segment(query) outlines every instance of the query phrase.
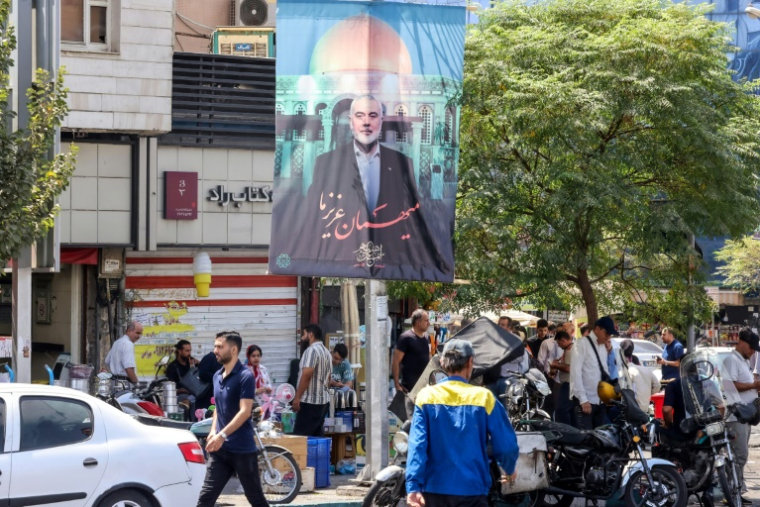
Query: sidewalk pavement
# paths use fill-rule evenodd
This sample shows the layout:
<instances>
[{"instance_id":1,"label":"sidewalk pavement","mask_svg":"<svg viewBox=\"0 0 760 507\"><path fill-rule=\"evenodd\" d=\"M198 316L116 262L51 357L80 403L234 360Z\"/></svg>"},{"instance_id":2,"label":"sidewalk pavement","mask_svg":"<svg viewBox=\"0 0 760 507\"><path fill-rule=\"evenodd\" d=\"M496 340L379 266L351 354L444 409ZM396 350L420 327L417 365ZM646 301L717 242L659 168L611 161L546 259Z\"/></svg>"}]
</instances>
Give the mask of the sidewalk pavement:
<instances>
[{"instance_id":1,"label":"sidewalk pavement","mask_svg":"<svg viewBox=\"0 0 760 507\"><path fill-rule=\"evenodd\" d=\"M300 494L290 505L294 507L310 506L343 507L360 507L363 497L359 488L347 488L351 483L352 476L331 476L331 487L317 490L313 493ZM750 450L749 459L745 469L745 477L749 491L747 497L752 500L754 507L760 507L760 426L752 429L750 440ZM239 483L236 479L232 479L225 490L224 494L217 503L217 507L243 507L248 505ZM577 498L572 507L585 507L585 501ZM352 490L356 491L361 496L345 496ZM698 506L693 497L690 506ZM717 502L717 506L723 505ZM604 505L601 501L600 506Z\"/></svg>"}]
</instances>

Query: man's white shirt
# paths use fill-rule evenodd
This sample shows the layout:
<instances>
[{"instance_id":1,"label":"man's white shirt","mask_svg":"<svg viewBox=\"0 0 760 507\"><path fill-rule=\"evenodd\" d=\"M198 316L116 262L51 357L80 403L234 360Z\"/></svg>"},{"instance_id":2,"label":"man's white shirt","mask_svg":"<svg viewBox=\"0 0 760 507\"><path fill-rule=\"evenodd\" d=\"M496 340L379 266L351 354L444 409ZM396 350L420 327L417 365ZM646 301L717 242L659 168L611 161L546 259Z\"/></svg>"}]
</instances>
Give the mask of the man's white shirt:
<instances>
[{"instance_id":1,"label":"man's white shirt","mask_svg":"<svg viewBox=\"0 0 760 507\"><path fill-rule=\"evenodd\" d=\"M577 340L572 349L572 358L570 370L570 396L577 398L581 404L588 402L597 406L600 402L597 390L598 384L601 380L601 374L597 357L588 339L584 337ZM603 370L608 374L607 362L608 352L605 345L599 344L596 336L593 331L589 335L598 353Z\"/></svg>"},{"instance_id":2,"label":"man's white shirt","mask_svg":"<svg viewBox=\"0 0 760 507\"><path fill-rule=\"evenodd\" d=\"M538 361L542 368L544 373L548 376L551 363L561 358L564 352L559 346L554 338L546 338L541 344L540 349L539 347ZM558 381L559 377L558 374L552 380Z\"/></svg>"},{"instance_id":3,"label":"man's white shirt","mask_svg":"<svg viewBox=\"0 0 760 507\"><path fill-rule=\"evenodd\" d=\"M661 383L657 379L652 371L645 367L635 365L632 363L628 363L628 370L632 380L634 393L639 407L646 413L648 413L651 395L660 391L661 387Z\"/></svg>"},{"instance_id":4,"label":"man's white shirt","mask_svg":"<svg viewBox=\"0 0 760 507\"><path fill-rule=\"evenodd\" d=\"M134 344L126 334L114 343L106 358L105 362L110 372L114 375L127 376L126 372L126 368L136 368L136 364L134 348Z\"/></svg>"}]
</instances>

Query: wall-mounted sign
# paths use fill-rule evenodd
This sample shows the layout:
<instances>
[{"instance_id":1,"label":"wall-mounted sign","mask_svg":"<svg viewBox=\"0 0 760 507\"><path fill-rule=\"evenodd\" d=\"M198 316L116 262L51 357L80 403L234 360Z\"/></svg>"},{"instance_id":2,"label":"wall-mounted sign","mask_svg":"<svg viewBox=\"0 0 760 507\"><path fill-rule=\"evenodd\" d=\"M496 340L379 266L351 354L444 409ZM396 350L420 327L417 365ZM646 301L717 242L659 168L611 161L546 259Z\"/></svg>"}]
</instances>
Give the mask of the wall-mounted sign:
<instances>
[{"instance_id":1,"label":"wall-mounted sign","mask_svg":"<svg viewBox=\"0 0 760 507\"><path fill-rule=\"evenodd\" d=\"M230 192L226 192L224 185L220 185L209 190L208 200L212 202L217 202L221 206L228 206L230 203L234 203L235 207L241 207L243 202L272 202L272 196L273 192L270 186L256 187L251 186L245 187L241 193Z\"/></svg>"},{"instance_id":2,"label":"wall-mounted sign","mask_svg":"<svg viewBox=\"0 0 760 507\"><path fill-rule=\"evenodd\" d=\"M197 220L198 173L192 172L172 172L164 171L165 191L165 207L164 218L172 220Z\"/></svg>"},{"instance_id":3,"label":"wall-mounted sign","mask_svg":"<svg viewBox=\"0 0 760 507\"><path fill-rule=\"evenodd\" d=\"M236 43L235 46L235 51L251 51L252 49L252 44L250 43Z\"/></svg>"}]
</instances>

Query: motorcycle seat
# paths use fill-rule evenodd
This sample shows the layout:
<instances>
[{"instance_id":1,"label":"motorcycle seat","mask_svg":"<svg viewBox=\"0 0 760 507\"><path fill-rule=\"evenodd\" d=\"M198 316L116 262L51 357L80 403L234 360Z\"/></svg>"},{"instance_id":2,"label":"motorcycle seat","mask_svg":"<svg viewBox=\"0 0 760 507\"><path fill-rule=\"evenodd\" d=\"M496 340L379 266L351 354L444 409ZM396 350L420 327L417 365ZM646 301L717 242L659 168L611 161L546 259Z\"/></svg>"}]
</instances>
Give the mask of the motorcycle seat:
<instances>
[{"instance_id":1,"label":"motorcycle seat","mask_svg":"<svg viewBox=\"0 0 760 507\"><path fill-rule=\"evenodd\" d=\"M535 430L545 433L543 434L551 433L547 438L547 442L555 444L562 444L574 446L582 445L587 440L588 432L569 425L552 421L531 421L530 423Z\"/></svg>"}]
</instances>

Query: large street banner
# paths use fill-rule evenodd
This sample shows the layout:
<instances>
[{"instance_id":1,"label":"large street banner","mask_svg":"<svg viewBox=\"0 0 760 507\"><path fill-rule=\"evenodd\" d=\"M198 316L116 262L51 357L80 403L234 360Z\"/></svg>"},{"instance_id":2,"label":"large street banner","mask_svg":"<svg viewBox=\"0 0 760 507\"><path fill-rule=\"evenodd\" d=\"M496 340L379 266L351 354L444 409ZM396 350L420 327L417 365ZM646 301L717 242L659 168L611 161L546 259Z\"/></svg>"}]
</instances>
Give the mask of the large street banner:
<instances>
[{"instance_id":1,"label":"large street banner","mask_svg":"<svg viewBox=\"0 0 760 507\"><path fill-rule=\"evenodd\" d=\"M461 88L464 44L465 8L390 2L279 0L277 19L277 74L275 182L269 269L273 273L312 276L440 281L450 282L454 280L453 235L459 147L459 108L455 100Z\"/></svg>"}]
</instances>

